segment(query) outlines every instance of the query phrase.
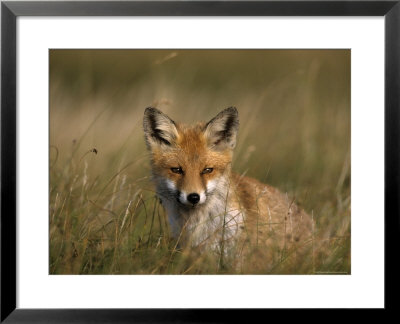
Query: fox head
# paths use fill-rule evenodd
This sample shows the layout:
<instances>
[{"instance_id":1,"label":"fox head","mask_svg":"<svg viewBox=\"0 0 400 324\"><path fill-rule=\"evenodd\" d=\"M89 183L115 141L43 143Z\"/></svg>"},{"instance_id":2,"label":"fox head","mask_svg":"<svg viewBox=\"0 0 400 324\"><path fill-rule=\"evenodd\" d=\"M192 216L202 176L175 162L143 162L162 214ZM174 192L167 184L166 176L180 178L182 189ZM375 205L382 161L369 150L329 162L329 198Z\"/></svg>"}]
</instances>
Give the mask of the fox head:
<instances>
[{"instance_id":1,"label":"fox head","mask_svg":"<svg viewBox=\"0 0 400 324\"><path fill-rule=\"evenodd\" d=\"M221 180L227 178L229 173L233 150L236 144L236 138L239 125L237 108L232 107L225 109L207 123L200 123L190 126L177 123L157 109L152 107L145 109L143 125L147 146L151 154L153 173L160 199L177 200L180 206L187 208L196 208L205 204L213 194L217 193L218 186L227 185Z\"/></svg>"}]
</instances>

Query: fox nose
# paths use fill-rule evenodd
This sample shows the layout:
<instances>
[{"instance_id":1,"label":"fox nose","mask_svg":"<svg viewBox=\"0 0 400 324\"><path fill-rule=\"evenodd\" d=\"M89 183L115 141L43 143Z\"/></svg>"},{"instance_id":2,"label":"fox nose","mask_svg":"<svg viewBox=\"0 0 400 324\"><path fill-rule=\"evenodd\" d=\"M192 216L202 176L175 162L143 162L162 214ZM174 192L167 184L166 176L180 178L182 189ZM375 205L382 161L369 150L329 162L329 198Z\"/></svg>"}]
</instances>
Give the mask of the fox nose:
<instances>
[{"instance_id":1,"label":"fox nose","mask_svg":"<svg viewBox=\"0 0 400 324\"><path fill-rule=\"evenodd\" d=\"M200 198L199 194L195 193L192 193L187 196L187 200L192 204L197 204L199 202Z\"/></svg>"}]
</instances>

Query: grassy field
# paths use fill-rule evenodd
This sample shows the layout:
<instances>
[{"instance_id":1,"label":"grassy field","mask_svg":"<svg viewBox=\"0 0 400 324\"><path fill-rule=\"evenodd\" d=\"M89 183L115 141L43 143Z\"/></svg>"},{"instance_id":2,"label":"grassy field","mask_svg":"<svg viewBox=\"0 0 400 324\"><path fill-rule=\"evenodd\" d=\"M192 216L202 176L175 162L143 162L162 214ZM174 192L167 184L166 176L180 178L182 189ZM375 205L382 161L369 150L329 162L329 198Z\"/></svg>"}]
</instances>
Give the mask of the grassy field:
<instances>
[{"instance_id":1,"label":"grassy field","mask_svg":"<svg viewBox=\"0 0 400 324\"><path fill-rule=\"evenodd\" d=\"M270 262L262 273L305 273L309 274L350 273L350 196L350 51L342 50L197 50L51 50L50 55L50 179L49 224L50 247L49 270L50 274L189 274L236 273L237 269L220 269L214 256L190 250L180 250L170 237L166 217L156 197L150 178L150 167L142 127L143 112L146 107L155 106L176 120L184 122L207 121L227 106L236 106L239 112L240 128L233 164L233 170L274 186L294 198L315 220L314 232L307 256L295 265L284 258Z\"/></svg>"}]
</instances>

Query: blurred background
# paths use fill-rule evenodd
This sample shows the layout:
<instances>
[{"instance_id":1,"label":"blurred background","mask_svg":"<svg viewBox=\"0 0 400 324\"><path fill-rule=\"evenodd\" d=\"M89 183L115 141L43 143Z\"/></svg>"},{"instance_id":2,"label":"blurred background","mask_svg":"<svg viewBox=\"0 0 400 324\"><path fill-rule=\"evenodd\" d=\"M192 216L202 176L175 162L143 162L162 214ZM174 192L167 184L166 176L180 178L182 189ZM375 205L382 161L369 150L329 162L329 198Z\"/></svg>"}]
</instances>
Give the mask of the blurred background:
<instances>
[{"instance_id":1,"label":"blurred background","mask_svg":"<svg viewBox=\"0 0 400 324\"><path fill-rule=\"evenodd\" d=\"M168 228L161 209L154 198L154 191L150 179L150 167L142 127L143 110L149 106L157 107L175 120L189 123L200 120L208 121L224 108L234 106L238 108L240 121L238 141L234 156L233 170L274 186L294 198L314 218L319 242L328 246L318 259L301 267L303 273L350 273L350 50L50 50L50 273L186 273L213 273L213 270L188 266L187 261L171 263L167 234ZM282 266L280 272L293 273ZM167 258L168 264L158 261Z\"/></svg>"}]
</instances>

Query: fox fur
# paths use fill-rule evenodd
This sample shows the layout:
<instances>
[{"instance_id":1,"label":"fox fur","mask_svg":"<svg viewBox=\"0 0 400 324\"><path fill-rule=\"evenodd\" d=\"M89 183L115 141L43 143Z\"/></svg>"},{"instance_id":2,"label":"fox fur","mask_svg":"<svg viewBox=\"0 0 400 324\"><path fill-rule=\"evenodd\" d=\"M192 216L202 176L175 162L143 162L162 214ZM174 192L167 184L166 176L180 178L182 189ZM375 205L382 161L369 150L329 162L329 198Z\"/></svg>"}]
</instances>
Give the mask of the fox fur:
<instances>
[{"instance_id":1,"label":"fox fur","mask_svg":"<svg viewBox=\"0 0 400 324\"><path fill-rule=\"evenodd\" d=\"M278 189L262 183L257 180L234 173L231 169L232 156L236 143L239 126L238 110L233 107L225 109L207 123L198 123L191 125L177 123L156 108L149 107L145 110L143 124L146 142L151 156L152 173L157 193L166 211L172 235L179 242L180 246L212 251L232 260L243 257L251 246L265 256L273 251L297 250L311 237L312 221L309 215Z\"/></svg>"}]
</instances>

